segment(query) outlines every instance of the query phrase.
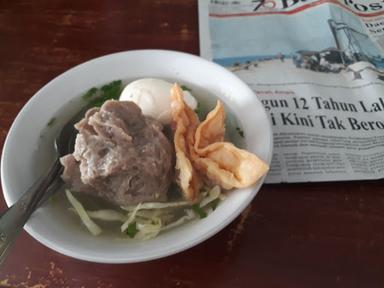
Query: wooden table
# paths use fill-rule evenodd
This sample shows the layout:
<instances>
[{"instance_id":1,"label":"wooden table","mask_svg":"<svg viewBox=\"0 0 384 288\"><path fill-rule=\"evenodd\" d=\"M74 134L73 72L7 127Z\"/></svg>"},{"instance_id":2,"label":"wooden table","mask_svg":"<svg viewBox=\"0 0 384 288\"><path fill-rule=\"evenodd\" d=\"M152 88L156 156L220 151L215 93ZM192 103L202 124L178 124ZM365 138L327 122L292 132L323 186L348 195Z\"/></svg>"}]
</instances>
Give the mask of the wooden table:
<instances>
[{"instance_id":1,"label":"wooden table","mask_svg":"<svg viewBox=\"0 0 384 288\"><path fill-rule=\"evenodd\" d=\"M384 287L384 194L382 181L362 182L264 185L252 203L232 224L212 238L189 250L163 259L138 264L116 265L106 265L84 262L69 258L47 249L24 232L18 240L11 254L0 271L0 287L40 288L45 287L218 287L322 287ZM31 96L46 83L72 66L98 56L124 50L148 48L158 48L178 50L198 54L198 24L197 5L195 0L172 0L140 1L84 0L80 1L70 0L20 0L8 1L2 0L0 6L0 146L2 147L9 128L17 113ZM7 207L1 198L1 209Z\"/></svg>"}]
</instances>

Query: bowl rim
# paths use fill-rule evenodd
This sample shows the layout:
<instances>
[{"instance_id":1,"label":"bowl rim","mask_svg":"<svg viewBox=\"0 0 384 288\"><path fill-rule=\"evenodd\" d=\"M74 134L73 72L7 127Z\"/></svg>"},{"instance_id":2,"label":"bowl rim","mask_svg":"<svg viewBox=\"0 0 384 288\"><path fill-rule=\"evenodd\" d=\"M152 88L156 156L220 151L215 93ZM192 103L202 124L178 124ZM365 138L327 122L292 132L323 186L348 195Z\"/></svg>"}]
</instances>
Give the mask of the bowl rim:
<instances>
[{"instance_id":1,"label":"bowl rim","mask_svg":"<svg viewBox=\"0 0 384 288\"><path fill-rule=\"evenodd\" d=\"M272 159L273 141L272 125L268 114L262 105L261 102L249 86L236 75L220 65L193 54L178 51L162 49L136 49L117 52L96 57L81 63L67 70L53 78L42 87L26 102L13 121L5 140L1 155L0 174L4 199L9 208L13 203L9 197L11 195L5 175L5 156L10 147L10 140L16 125L20 120L21 117L32 104L42 97L42 91L46 90L53 83L81 68L92 63L103 61L129 53L130 54L141 53L172 54L175 56L179 55L185 57L189 57L194 60L204 62L205 65L210 65L216 69L219 69L235 78L242 83L249 93L252 93L259 102L268 124L269 138L270 147L268 147L267 157L263 160L270 165ZM117 264L142 262L161 258L181 252L199 244L216 234L232 222L237 217L241 214L254 198L264 182L266 175L264 175L255 185L251 186L252 190L247 198L239 205L238 209L234 211L227 217L216 225L215 228L199 236L197 240L194 238L177 246L166 247L170 249L163 249L161 253L144 257L130 257L130 259L116 259L79 254L63 248L48 241L44 236L33 229L26 223L24 228L34 239L53 250L70 257L91 262Z\"/></svg>"}]
</instances>

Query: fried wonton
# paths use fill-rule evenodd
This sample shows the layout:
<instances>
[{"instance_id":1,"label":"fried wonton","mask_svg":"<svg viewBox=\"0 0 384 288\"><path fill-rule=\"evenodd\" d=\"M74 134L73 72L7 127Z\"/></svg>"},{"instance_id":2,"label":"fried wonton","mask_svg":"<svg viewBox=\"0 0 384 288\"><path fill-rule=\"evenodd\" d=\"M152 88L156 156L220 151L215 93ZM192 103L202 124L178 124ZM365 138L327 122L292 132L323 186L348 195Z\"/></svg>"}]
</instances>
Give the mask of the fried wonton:
<instances>
[{"instance_id":1,"label":"fried wonton","mask_svg":"<svg viewBox=\"0 0 384 288\"><path fill-rule=\"evenodd\" d=\"M269 168L267 164L255 155L245 150L235 147L232 143L224 142L225 126L225 113L223 104L218 100L215 109L210 112L201 124L195 112L184 103L181 88L175 84L171 91L172 101L172 115L175 134L174 139L176 154L176 168L178 172L177 180L187 199L192 200L196 199L201 182L198 174L201 174L211 182L220 186L225 189L240 188L244 188L252 185L258 181L267 172Z\"/></svg>"},{"instance_id":2,"label":"fried wonton","mask_svg":"<svg viewBox=\"0 0 384 288\"><path fill-rule=\"evenodd\" d=\"M196 171L191 162L191 158L194 157L194 147L193 149L195 132L199 124L199 120L195 112L184 102L181 88L175 84L171 90L171 96L172 102L171 107L173 123L174 137L174 143L176 155L176 169L177 175L176 180L178 184L183 192L186 199L192 201L196 200L201 185L201 181Z\"/></svg>"},{"instance_id":3,"label":"fried wonton","mask_svg":"<svg viewBox=\"0 0 384 288\"><path fill-rule=\"evenodd\" d=\"M255 155L245 150L235 147L232 143L224 142L225 124L225 113L223 104L219 100L215 108L210 112L202 123L198 127L195 134L195 151L199 156L199 158L194 159L195 165L199 171L214 183L225 189L238 188L245 188L257 182L269 169L267 164Z\"/></svg>"},{"instance_id":4,"label":"fried wonton","mask_svg":"<svg viewBox=\"0 0 384 288\"><path fill-rule=\"evenodd\" d=\"M245 150L235 147L232 143L224 142L217 142L207 146L203 149L199 150L199 158L194 159L195 166L197 166L199 171L214 183L225 189L240 188L245 188L255 183L267 172L269 168L267 164L255 155Z\"/></svg>"},{"instance_id":5,"label":"fried wonton","mask_svg":"<svg viewBox=\"0 0 384 288\"><path fill-rule=\"evenodd\" d=\"M197 152L201 148L203 148L212 143L218 142L222 142L224 140L225 128L225 123L224 125L225 117L225 113L223 104L218 100L215 109L208 113L205 120L198 126L195 135L195 143L194 147Z\"/></svg>"}]
</instances>

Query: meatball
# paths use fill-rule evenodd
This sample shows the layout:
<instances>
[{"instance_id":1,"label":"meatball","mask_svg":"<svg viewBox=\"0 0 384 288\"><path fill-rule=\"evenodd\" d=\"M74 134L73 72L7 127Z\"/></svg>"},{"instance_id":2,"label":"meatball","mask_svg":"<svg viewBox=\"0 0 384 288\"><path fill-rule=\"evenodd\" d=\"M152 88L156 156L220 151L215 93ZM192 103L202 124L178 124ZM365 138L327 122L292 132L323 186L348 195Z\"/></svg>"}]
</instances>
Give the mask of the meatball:
<instances>
[{"instance_id":1,"label":"meatball","mask_svg":"<svg viewBox=\"0 0 384 288\"><path fill-rule=\"evenodd\" d=\"M74 152L61 158L61 162L64 167L62 178L71 186L73 191L88 193L102 198L117 205L124 206L153 201L160 202L167 200L167 192L172 180L174 159L173 147L163 132L163 127L158 121L143 115L140 109L135 103L127 101L115 101L111 100L104 103L101 108L94 108L87 111L85 118L74 126L79 132L76 139Z\"/></svg>"}]
</instances>

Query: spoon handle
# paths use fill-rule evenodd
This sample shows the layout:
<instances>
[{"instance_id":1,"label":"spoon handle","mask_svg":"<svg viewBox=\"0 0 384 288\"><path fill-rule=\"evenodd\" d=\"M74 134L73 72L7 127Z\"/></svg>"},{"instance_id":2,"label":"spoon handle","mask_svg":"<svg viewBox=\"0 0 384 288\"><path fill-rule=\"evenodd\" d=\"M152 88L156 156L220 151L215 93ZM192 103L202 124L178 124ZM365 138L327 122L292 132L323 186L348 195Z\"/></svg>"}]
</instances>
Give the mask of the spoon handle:
<instances>
[{"instance_id":1,"label":"spoon handle","mask_svg":"<svg viewBox=\"0 0 384 288\"><path fill-rule=\"evenodd\" d=\"M61 165L58 159L57 159L46 173L42 176L22 195L20 199L4 212L0 217L0 265L3 263L16 238L31 215L41 203L45 194L53 194L53 189L57 190L58 186L62 183L61 179L58 177L61 170Z\"/></svg>"}]
</instances>

